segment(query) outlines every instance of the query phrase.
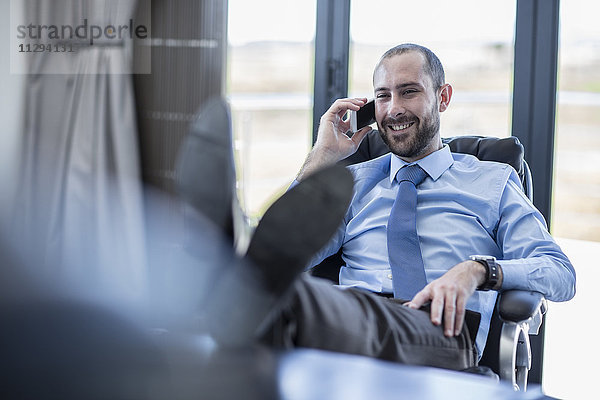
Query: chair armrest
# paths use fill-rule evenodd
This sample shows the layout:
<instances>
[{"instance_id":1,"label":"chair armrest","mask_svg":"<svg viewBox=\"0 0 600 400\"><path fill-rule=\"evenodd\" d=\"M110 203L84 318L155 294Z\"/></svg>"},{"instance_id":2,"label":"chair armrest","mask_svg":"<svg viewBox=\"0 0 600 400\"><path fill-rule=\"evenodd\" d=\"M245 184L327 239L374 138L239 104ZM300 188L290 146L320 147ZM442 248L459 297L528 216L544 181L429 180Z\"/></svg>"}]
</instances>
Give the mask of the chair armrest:
<instances>
[{"instance_id":1,"label":"chair armrest","mask_svg":"<svg viewBox=\"0 0 600 400\"><path fill-rule=\"evenodd\" d=\"M546 301L544 297L541 293L537 292L518 290L510 290L500 293L501 297L499 303L499 316L505 321L519 322L531 318L539 309L542 314L544 314L546 310Z\"/></svg>"},{"instance_id":2,"label":"chair armrest","mask_svg":"<svg viewBox=\"0 0 600 400\"><path fill-rule=\"evenodd\" d=\"M499 354L499 371L501 379L511 382L514 388L518 390L526 390L528 373L531 366L531 351L529 339L529 335L537 335L547 308L546 300L541 293L521 290L510 290L501 293L498 305L499 316L503 323L501 332Z\"/></svg>"}]
</instances>

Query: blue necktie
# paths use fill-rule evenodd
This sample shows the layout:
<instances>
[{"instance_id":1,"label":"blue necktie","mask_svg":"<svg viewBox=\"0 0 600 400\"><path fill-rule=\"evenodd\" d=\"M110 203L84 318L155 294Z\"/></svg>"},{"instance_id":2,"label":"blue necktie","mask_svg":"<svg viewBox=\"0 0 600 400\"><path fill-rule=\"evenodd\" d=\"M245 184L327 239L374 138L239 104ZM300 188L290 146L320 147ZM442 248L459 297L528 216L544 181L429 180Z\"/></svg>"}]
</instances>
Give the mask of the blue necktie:
<instances>
[{"instance_id":1,"label":"blue necktie","mask_svg":"<svg viewBox=\"0 0 600 400\"><path fill-rule=\"evenodd\" d=\"M393 205L388 222L387 235L388 254L392 272L394 297L409 300L427 284L426 280L423 262L416 227L417 186L424 180L428 174L416 164L400 168L396 176L399 186L397 197Z\"/></svg>"}]
</instances>

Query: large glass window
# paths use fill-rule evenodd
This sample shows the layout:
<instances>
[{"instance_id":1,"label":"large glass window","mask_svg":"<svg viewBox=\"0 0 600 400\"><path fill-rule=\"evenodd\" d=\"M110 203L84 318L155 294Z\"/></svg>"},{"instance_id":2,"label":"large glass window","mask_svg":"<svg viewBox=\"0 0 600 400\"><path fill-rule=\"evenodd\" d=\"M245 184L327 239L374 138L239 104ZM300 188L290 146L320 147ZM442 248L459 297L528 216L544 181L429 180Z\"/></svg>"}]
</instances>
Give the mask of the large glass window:
<instances>
[{"instance_id":1,"label":"large glass window","mask_svg":"<svg viewBox=\"0 0 600 400\"><path fill-rule=\"evenodd\" d=\"M597 284L600 274L596 259L600 251L600 25L597 21L597 16L600 12L600 4L583 0L561 1L561 14L557 108L555 147L555 171L553 189L552 232L570 258L577 272L577 294L571 302L552 304L546 320L546 348L544 364L544 388L547 394L560 398L579 399L589 398L596 377L592 362L600 357L600 352L594 344L596 340L596 322L593 307L596 303Z\"/></svg>"},{"instance_id":2,"label":"large glass window","mask_svg":"<svg viewBox=\"0 0 600 400\"><path fill-rule=\"evenodd\" d=\"M238 169L239 190L246 212L252 216L259 216L278 194L285 190L301 166L311 146L313 78L314 72L314 41L316 21L316 0L301 1L291 0L229 0L228 96L231 102Z\"/></svg>"},{"instance_id":3,"label":"large glass window","mask_svg":"<svg viewBox=\"0 0 600 400\"><path fill-rule=\"evenodd\" d=\"M578 294L572 302L551 304L546 323L546 340L544 360L544 392L562 398L586 398L588 385L594 379L589 362L600 355L590 343L594 343L594 319L589 317L589 304L594 304L592 285L600 279L600 271L594 265L594 256L600 252L600 93L600 26L595 19L600 11L600 5L583 0L561 1L561 37L552 231L576 268L578 276ZM285 189L301 165L311 145L312 101L316 0L229 0L228 95L232 105L240 190L247 213L259 217L271 200ZM491 2L471 0L409 2L394 0L352 0L349 87L351 96L372 97L372 71L382 53L399 43L412 42L426 45L439 56L445 67L447 81L455 88L450 110L442 114L442 136L450 136L471 134L503 137L511 135L511 121L516 0ZM577 321L577 332L573 330L573 321Z\"/></svg>"},{"instance_id":4,"label":"large glass window","mask_svg":"<svg viewBox=\"0 0 600 400\"><path fill-rule=\"evenodd\" d=\"M373 97L372 78L373 69L379 58L386 50L400 43L411 42L426 46L436 53L445 67L447 82L453 85L454 93L450 109L442 115L442 137L471 134L502 137L510 135L510 124L516 1L483 2L476 0L459 0L448 2L429 0L414 2L391 0L353 0L351 12L351 42L349 87L352 96Z\"/></svg>"},{"instance_id":5,"label":"large glass window","mask_svg":"<svg viewBox=\"0 0 600 400\"><path fill-rule=\"evenodd\" d=\"M556 135L556 153L553 207L553 232L557 235L565 238L600 241L600 26L596 18L600 9L599 5L581 0L561 2L561 38L559 58L559 84Z\"/></svg>"}]
</instances>

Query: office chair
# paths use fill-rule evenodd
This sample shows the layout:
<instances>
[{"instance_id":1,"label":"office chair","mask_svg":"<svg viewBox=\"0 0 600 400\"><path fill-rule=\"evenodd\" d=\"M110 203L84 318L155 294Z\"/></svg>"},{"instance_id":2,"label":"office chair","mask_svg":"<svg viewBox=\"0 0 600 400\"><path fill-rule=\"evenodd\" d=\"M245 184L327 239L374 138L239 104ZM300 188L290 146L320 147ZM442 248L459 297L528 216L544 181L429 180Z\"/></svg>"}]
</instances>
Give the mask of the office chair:
<instances>
[{"instance_id":1,"label":"office chair","mask_svg":"<svg viewBox=\"0 0 600 400\"><path fill-rule=\"evenodd\" d=\"M516 390L526 390L529 371L532 365L532 356L537 363L541 362L542 354L532 354L529 335L537 335L547 308L546 300L541 293L516 290L509 290L498 294L487 342L480 364L490 368L504 380L510 382ZM524 158L524 148L516 137L501 138L474 136L462 136L443 139L443 142L449 146L452 152L471 154L482 160L501 162L511 165L517 172L521 180L524 192L533 202L533 192L531 172ZM368 160L390 152L377 131L372 131L362 142L357 152L341 162L348 165ZM312 270L312 275L338 282L339 269L343 263L340 252L325 260Z\"/></svg>"}]
</instances>

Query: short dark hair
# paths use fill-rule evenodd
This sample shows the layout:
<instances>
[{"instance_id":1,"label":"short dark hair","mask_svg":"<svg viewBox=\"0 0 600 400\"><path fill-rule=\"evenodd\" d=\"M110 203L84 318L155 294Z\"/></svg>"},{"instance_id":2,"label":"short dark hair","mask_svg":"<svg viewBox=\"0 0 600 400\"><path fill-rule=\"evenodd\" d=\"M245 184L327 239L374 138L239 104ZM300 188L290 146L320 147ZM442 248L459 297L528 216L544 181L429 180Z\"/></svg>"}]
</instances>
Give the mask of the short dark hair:
<instances>
[{"instance_id":1,"label":"short dark hair","mask_svg":"<svg viewBox=\"0 0 600 400\"><path fill-rule=\"evenodd\" d=\"M440 88L445 82L445 73L440 60L431 50L423 46L411 43L404 43L406 44L401 44L394 47L385 52L380 59L375 70L378 68L383 60L412 51L418 52L424 56L426 61L425 68L426 72L431 76L433 87L436 90Z\"/></svg>"}]
</instances>

